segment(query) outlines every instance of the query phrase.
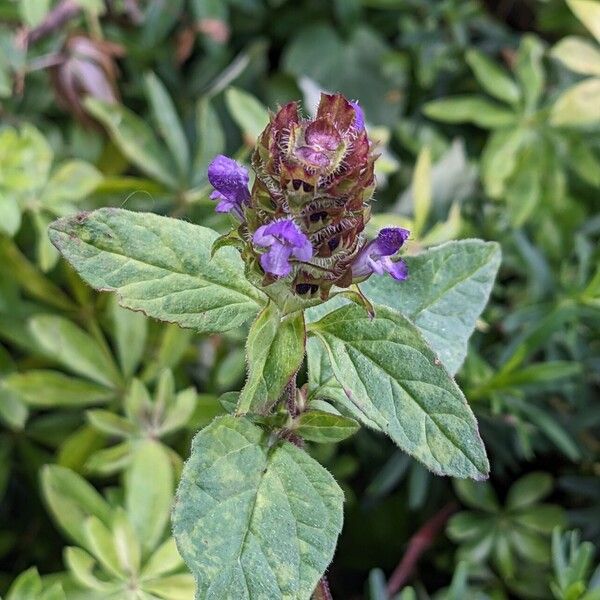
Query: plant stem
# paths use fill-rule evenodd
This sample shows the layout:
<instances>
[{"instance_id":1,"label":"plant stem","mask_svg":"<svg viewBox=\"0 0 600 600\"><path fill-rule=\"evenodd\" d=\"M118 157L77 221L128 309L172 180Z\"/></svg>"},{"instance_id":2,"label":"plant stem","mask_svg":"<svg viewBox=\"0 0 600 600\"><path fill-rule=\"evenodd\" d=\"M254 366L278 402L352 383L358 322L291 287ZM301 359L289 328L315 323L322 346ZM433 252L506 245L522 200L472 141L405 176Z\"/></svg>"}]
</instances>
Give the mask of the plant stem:
<instances>
[{"instance_id":1,"label":"plant stem","mask_svg":"<svg viewBox=\"0 0 600 600\"><path fill-rule=\"evenodd\" d=\"M333 600L328 581L326 576L324 575L319 582L315 591L313 595L313 600Z\"/></svg>"},{"instance_id":2,"label":"plant stem","mask_svg":"<svg viewBox=\"0 0 600 600\"><path fill-rule=\"evenodd\" d=\"M457 508L455 503L449 503L425 523L410 539L407 550L388 581L387 591L390 598L398 592L410 578L422 554L430 547L450 516Z\"/></svg>"},{"instance_id":3,"label":"plant stem","mask_svg":"<svg viewBox=\"0 0 600 600\"><path fill-rule=\"evenodd\" d=\"M287 409L291 417L293 418L297 417L299 413L299 409L296 402L296 373L290 381L287 386L285 390L284 395L286 399L286 403Z\"/></svg>"}]
</instances>

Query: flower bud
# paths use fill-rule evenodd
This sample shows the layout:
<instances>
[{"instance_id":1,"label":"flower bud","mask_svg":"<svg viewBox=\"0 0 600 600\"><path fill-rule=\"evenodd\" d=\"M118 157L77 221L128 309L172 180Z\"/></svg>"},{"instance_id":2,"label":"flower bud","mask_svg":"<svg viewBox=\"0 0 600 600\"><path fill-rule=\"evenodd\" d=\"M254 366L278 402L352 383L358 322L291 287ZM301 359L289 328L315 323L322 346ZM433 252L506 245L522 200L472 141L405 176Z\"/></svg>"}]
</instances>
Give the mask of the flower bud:
<instances>
[{"instance_id":1,"label":"flower bud","mask_svg":"<svg viewBox=\"0 0 600 600\"><path fill-rule=\"evenodd\" d=\"M287 290L301 299L327 299L333 286L346 287L375 273L388 273L398 280L406 279L406 265L393 259L408 236L408 231L398 228L383 229L376 240L367 243L363 235L364 228L370 217L370 202L375 188L374 165L376 158L366 132L363 113L358 104L349 101L339 94L322 94L315 119L303 119L296 102L287 103L273 116L258 140L251 159L255 177L250 193L247 187L248 179L242 167L227 157L217 157L209 168L209 179L216 190L211 197L219 201L216 210L230 212L241 222L238 231L244 243L242 254L248 265L248 270L267 292L274 283L284 281Z\"/></svg>"}]
</instances>

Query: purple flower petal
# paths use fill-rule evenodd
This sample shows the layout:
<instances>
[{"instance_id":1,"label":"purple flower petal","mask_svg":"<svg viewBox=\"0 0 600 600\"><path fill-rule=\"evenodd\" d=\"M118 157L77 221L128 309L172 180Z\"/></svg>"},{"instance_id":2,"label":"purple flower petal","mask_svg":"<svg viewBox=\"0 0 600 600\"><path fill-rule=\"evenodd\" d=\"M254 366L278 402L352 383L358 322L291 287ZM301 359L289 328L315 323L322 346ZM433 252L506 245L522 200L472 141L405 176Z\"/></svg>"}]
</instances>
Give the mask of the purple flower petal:
<instances>
[{"instance_id":1,"label":"purple flower petal","mask_svg":"<svg viewBox=\"0 0 600 600\"><path fill-rule=\"evenodd\" d=\"M208 177L209 181L215 190L210 197L219 202L216 208L217 212L231 212L235 214L240 218L243 218L243 205L248 203L250 196L248 188L249 178L248 170L234 160L222 155L217 155L210 164L208 168Z\"/></svg>"},{"instance_id":2,"label":"purple flower petal","mask_svg":"<svg viewBox=\"0 0 600 600\"><path fill-rule=\"evenodd\" d=\"M350 101L350 103L354 109L355 113L355 117L353 125L354 128L359 131L363 130L365 126L364 113L358 102Z\"/></svg>"},{"instance_id":3,"label":"purple flower petal","mask_svg":"<svg viewBox=\"0 0 600 600\"><path fill-rule=\"evenodd\" d=\"M401 261L394 262L390 257L396 254L408 238L410 233L408 230L401 228L384 228L379 233L376 239L367 243L357 256L352 266L352 273L353 279L363 279L374 273L379 274L389 273L394 278L398 280L403 280L407 279L408 275L406 264Z\"/></svg>"},{"instance_id":4,"label":"purple flower petal","mask_svg":"<svg viewBox=\"0 0 600 600\"><path fill-rule=\"evenodd\" d=\"M259 227L253 235L253 242L257 247L268 248L268 251L260 256L260 264L266 272L279 277L288 275L291 271L290 259L294 258L303 261L309 260L313 254L313 249L309 239L292 219L276 221Z\"/></svg>"}]
</instances>

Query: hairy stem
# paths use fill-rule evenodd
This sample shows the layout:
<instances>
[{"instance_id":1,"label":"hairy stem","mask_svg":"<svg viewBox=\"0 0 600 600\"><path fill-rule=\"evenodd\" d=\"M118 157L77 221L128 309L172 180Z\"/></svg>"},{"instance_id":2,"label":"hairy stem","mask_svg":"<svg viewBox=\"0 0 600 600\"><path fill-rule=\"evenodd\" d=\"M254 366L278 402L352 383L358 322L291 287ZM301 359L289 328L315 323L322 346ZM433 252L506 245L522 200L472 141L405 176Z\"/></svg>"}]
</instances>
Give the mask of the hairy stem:
<instances>
[{"instance_id":1,"label":"hairy stem","mask_svg":"<svg viewBox=\"0 0 600 600\"><path fill-rule=\"evenodd\" d=\"M328 581L326 576L324 575L319 582L313 594L313 600L333 600Z\"/></svg>"}]
</instances>

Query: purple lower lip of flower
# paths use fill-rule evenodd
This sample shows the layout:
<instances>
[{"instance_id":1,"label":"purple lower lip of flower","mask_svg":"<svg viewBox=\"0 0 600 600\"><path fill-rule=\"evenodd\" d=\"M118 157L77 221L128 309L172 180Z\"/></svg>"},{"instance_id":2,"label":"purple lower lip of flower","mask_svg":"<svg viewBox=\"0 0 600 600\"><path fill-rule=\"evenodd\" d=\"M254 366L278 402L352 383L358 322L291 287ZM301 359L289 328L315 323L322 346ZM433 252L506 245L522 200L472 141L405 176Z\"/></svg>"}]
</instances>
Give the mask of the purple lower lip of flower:
<instances>
[{"instance_id":1,"label":"purple lower lip of flower","mask_svg":"<svg viewBox=\"0 0 600 600\"><path fill-rule=\"evenodd\" d=\"M213 159L208 168L208 180L215 189L210 198L218 201L216 212L231 212L243 220L243 205L247 204L250 198L250 194L248 189L249 177L248 170L234 160L223 155L218 155Z\"/></svg>"},{"instance_id":2,"label":"purple lower lip of flower","mask_svg":"<svg viewBox=\"0 0 600 600\"><path fill-rule=\"evenodd\" d=\"M376 239L367 243L357 256L352 266L352 273L353 279L364 279L373 273L380 274L388 273L395 279L400 280L404 280L408 278L408 272L406 264L402 261L393 261L391 257L396 254L408 238L410 233L408 230L401 228L384 228L379 233Z\"/></svg>"},{"instance_id":3,"label":"purple lower lip of flower","mask_svg":"<svg viewBox=\"0 0 600 600\"><path fill-rule=\"evenodd\" d=\"M260 256L260 264L266 272L279 277L287 276L291 272L292 266L290 262L292 258L302 261L308 261L313 255L313 248L308 238L299 228L293 220L281 220L259 227L253 235L253 242L257 247L268 248L268 251Z\"/></svg>"}]
</instances>

